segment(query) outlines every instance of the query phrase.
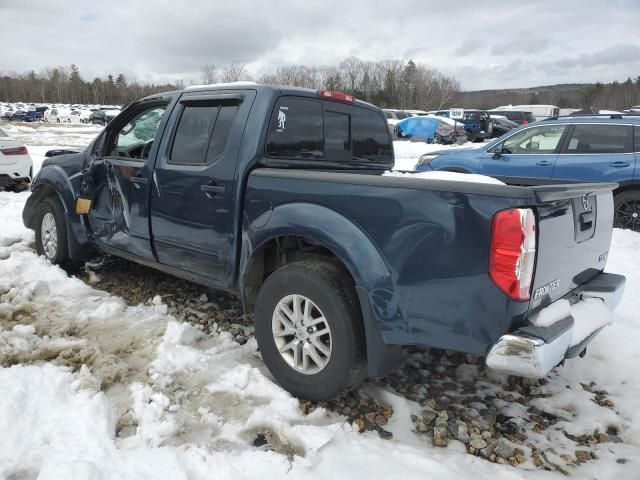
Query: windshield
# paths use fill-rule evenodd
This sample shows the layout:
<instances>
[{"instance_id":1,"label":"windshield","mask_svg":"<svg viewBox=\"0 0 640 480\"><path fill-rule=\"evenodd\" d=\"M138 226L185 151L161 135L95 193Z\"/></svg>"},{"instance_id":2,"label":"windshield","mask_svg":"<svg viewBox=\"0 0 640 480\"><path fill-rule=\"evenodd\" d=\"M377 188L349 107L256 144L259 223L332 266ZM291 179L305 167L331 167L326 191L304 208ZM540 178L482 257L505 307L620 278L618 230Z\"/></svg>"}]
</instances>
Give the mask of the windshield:
<instances>
[{"instance_id":1,"label":"windshield","mask_svg":"<svg viewBox=\"0 0 640 480\"><path fill-rule=\"evenodd\" d=\"M9 137L1 128L0 130L0 137Z\"/></svg>"}]
</instances>

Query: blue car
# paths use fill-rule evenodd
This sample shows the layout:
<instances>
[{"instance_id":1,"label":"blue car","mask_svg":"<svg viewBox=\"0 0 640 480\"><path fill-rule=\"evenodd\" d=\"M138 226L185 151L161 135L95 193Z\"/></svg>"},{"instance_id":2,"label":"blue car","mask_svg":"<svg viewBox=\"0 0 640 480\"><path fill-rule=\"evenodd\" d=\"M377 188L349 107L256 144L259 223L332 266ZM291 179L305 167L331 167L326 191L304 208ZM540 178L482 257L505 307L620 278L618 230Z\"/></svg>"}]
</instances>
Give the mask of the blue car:
<instances>
[{"instance_id":1,"label":"blue car","mask_svg":"<svg viewBox=\"0 0 640 480\"><path fill-rule=\"evenodd\" d=\"M615 212L615 226L640 231L640 173L636 165L640 165L640 117L614 115L606 117L576 117L547 120L520 127L478 148L466 149L454 148L431 153L421 156L417 167L418 171L440 170L482 174L494 177L513 185L526 185L575 182L616 182L620 186L614 191Z\"/></svg>"}]
</instances>

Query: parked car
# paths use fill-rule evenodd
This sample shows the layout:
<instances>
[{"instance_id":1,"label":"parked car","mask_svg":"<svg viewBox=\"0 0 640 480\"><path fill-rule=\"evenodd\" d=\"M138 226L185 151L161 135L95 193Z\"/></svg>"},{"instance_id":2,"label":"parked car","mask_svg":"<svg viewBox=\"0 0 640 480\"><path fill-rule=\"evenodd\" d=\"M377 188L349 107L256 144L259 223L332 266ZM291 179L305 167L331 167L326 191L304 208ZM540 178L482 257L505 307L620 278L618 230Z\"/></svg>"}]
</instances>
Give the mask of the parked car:
<instances>
[{"instance_id":1,"label":"parked car","mask_svg":"<svg viewBox=\"0 0 640 480\"><path fill-rule=\"evenodd\" d=\"M492 137L495 138L499 137L508 132L519 127L519 125L503 116L497 115L491 115L490 118L493 126Z\"/></svg>"},{"instance_id":2,"label":"parked car","mask_svg":"<svg viewBox=\"0 0 640 480\"><path fill-rule=\"evenodd\" d=\"M615 212L615 226L640 231L640 171L635 167L640 165L640 117L611 118L607 117L565 117L557 120L549 120L522 127L478 149L440 151L422 157L418 166L418 171L443 170L484 174L500 179L508 183L521 185L575 182L614 182L618 184L614 192Z\"/></svg>"},{"instance_id":3,"label":"parked car","mask_svg":"<svg viewBox=\"0 0 640 480\"><path fill-rule=\"evenodd\" d=\"M5 189L18 190L22 190L28 187L31 181L33 169L33 162L25 145L13 139L4 131L0 128L0 187Z\"/></svg>"},{"instance_id":4,"label":"parked car","mask_svg":"<svg viewBox=\"0 0 640 480\"><path fill-rule=\"evenodd\" d=\"M98 110L94 112L89 116L89 123L93 124L106 125L118 115L120 111L108 110Z\"/></svg>"},{"instance_id":5,"label":"parked car","mask_svg":"<svg viewBox=\"0 0 640 480\"><path fill-rule=\"evenodd\" d=\"M503 116L512 121L520 125L526 125L535 122L536 120L535 116L531 112L527 111L510 110L498 109L492 109L487 112L491 115L498 115Z\"/></svg>"},{"instance_id":6,"label":"parked car","mask_svg":"<svg viewBox=\"0 0 640 480\"><path fill-rule=\"evenodd\" d=\"M245 84L224 84L153 95L128 106L82 153L49 157L43 162L23 211L24 224L35 231L36 251L57 265L80 259L95 248L212 287L237 294L253 322L261 356L277 381L293 395L318 401L333 397L358 386L366 376L382 376L398 367L402 345L422 345L484 355L490 367L509 374L540 377L566 359L579 354L600 329L594 325L573 343L574 321L570 315L550 327L529 324L544 309L563 299L601 299L608 308L614 308L624 288L624 277L603 272L612 232L612 184L523 187L382 175L394 165L393 144L382 111L343 93ZM154 135L149 138L146 119L161 116Z\"/></svg>"},{"instance_id":7,"label":"parked car","mask_svg":"<svg viewBox=\"0 0 640 480\"><path fill-rule=\"evenodd\" d=\"M396 125L400 121L405 119L411 117L411 115L403 110L389 109L383 109L383 111L388 123L391 125Z\"/></svg>"},{"instance_id":8,"label":"parked car","mask_svg":"<svg viewBox=\"0 0 640 480\"><path fill-rule=\"evenodd\" d=\"M412 117L402 120L396 124L395 129L398 139L408 139L416 141L424 141L428 143L438 143L449 144L465 139L465 125L459 122L456 122L444 117L440 117L431 115L419 116Z\"/></svg>"},{"instance_id":9,"label":"parked car","mask_svg":"<svg viewBox=\"0 0 640 480\"><path fill-rule=\"evenodd\" d=\"M404 112L413 117L414 116L419 116L428 115L428 112L423 110L404 110Z\"/></svg>"},{"instance_id":10,"label":"parked car","mask_svg":"<svg viewBox=\"0 0 640 480\"><path fill-rule=\"evenodd\" d=\"M482 110L468 109L459 109L462 113L461 117L454 120L464 123L465 129L466 140L471 142L482 141L492 136L492 131L493 127L488 113ZM430 112L430 114L449 118L452 110L441 110Z\"/></svg>"},{"instance_id":11,"label":"parked car","mask_svg":"<svg viewBox=\"0 0 640 480\"><path fill-rule=\"evenodd\" d=\"M42 121L44 116L42 112L36 111L27 111L19 110L10 115L10 117L6 119L13 121L31 122L35 122Z\"/></svg>"},{"instance_id":12,"label":"parked car","mask_svg":"<svg viewBox=\"0 0 640 480\"><path fill-rule=\"evenodd\" d=\"M555 119L559 117L559 107L552 105L530 104L532 105L510 105L498 107L490 111L511 111L530 112L533 116L535 120L534 121L538 121L553 118ZM532 122L530 119L529 122Z\"/></svg>"}]
</instances>

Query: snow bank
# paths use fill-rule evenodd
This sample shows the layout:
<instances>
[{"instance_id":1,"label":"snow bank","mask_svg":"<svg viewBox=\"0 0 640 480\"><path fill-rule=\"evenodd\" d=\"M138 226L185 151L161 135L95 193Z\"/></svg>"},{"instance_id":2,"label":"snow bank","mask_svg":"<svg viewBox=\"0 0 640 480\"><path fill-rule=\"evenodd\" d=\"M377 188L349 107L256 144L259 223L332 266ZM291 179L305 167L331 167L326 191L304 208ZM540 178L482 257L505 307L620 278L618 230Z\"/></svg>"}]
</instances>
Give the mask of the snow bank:
<instances>
[{"instance_id":1,"label":"snow bank","mask_svg":"<svg viewBox=\"0 0 640 480\"><path fill-rule=\"evenodd\" d=\"M452 181L476 183L499 185L506 185L505 183L492 177L476 174L466 174L454 172L438 171L416 172L415 173L407 172L387 171L382 176L386 176L420 178L426 179Z\"/></svg>"}]
</instances>

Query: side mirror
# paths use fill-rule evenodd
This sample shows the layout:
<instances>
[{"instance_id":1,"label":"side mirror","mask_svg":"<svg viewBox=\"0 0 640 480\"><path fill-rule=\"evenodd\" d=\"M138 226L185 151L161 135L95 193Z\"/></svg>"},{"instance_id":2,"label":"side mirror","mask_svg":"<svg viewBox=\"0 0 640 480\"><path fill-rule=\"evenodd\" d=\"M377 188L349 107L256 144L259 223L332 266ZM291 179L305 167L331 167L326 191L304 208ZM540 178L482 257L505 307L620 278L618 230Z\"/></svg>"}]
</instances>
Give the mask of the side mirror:
<instances>
[{"instance_id":1,"label":"side mirror","mask_svg":"<svg viewBox=\"0 0 640 480\"><path fill-rule=\"evenodd\" d=\"M491 158L494 160L498 160L502 157L502 153L503 149L502 145L500 145L496 147Z\"/></svg>"}]
</instances>

